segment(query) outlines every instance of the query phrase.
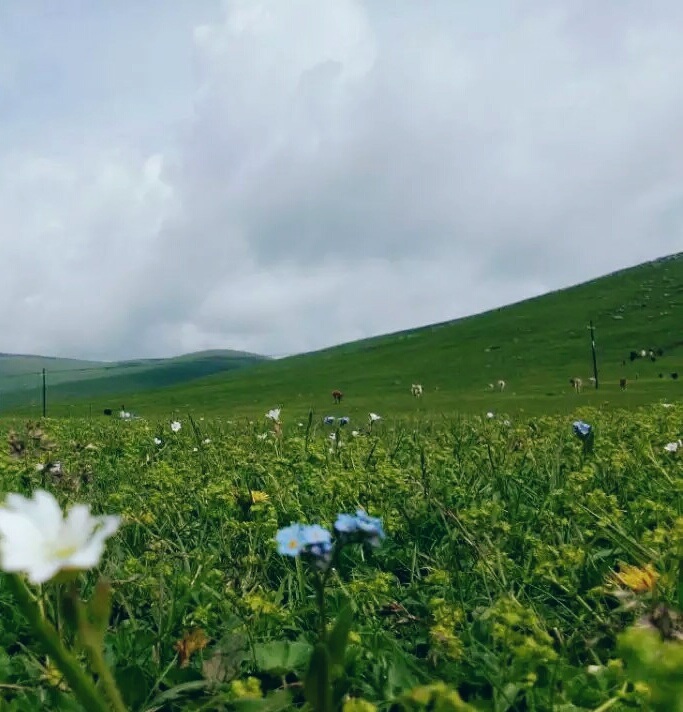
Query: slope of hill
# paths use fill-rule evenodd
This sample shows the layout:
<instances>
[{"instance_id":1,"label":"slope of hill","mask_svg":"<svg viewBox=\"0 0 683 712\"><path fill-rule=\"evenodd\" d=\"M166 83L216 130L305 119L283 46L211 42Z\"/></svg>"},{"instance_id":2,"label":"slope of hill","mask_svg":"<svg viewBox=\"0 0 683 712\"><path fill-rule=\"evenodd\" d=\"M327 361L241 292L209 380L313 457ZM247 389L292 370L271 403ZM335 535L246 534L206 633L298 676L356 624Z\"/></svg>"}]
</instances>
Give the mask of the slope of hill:
<instances>
[{"instance_id":1,"label":"slope of hill","mask_svg":"<svg viewBox=\"0 0 683 712\"><path fill-rule=\"evenodd\" d=\"M423 411L450 413L461 411L551 412L573 409L579 403L625 405L678 398L683 382L671 379L670 373L683 373L683 253L621 271L573 287L466 318L351 343L324 350L257 364L244 371L218 375L161 390L135 394L131 388L122 401L141 414L157 415L188 412L261 417L266 410L280 403L297 420L310 408L335 414L349 414L365 418L370 409L388 416ZM588 324L591 319L595 325L600 381L599 391L587 389L580 395L574 393L568 380L578 375L588 387L592 364ZM62 405L57 402L52 414L82 411L84 404L65 400ZM661 357L630 360L630 351L661 350ZM342 406L334 407L329 393L337 387L346 394ZM423 383L424 397L418 401L410 396L410 383ZM503 393L489 392L488 384L503 378L508 385ZM619 378L627 377L629 384L625 393L619 390Z\"/></svg>"},{"instance_id":2,"label":"slope of hill","mask_svg":"<svg viewBox=\"0 0 683 712\"><path fill-rule=\"evenodd\" d=\"M46 376L51 400L62 401L97 398L123 392L136 392L170 386L215 374L249 366L265 358L257 355L244 352L224 350L214 350L194 353L166 359L142 359L108 363L44 357L0 354L0 408L4 410L35 406L41 402L42 369L46 368Z\"/></svg>"}]
</instances>

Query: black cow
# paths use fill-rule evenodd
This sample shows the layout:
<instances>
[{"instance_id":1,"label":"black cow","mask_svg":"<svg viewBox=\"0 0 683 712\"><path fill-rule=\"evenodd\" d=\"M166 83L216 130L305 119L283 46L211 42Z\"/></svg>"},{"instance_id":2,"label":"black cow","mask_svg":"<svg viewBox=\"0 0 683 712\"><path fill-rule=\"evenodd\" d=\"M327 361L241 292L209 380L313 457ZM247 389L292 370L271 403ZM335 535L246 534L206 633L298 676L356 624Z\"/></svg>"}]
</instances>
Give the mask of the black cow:
<instances>
[{"instance_id":1,"label":"black cow","mask_svg":"<svg viewBox=\"0 0 683 712\"><path fill-rule=\"evenodd\" d=\"M674 372L670 374L670 377L674 380L678 379L678 373L676 372Z\"/></svg>"},{"instance_id":2,"label":"black cow","mask_svg":"<svg viewBox=\"0 0 683 712\"><path fill-rule=\"evenodd\" d=\"M107 408L103 410L105 416L111 416L112 414L112 409L108 408Z\"/></svg>"}]
</instances>

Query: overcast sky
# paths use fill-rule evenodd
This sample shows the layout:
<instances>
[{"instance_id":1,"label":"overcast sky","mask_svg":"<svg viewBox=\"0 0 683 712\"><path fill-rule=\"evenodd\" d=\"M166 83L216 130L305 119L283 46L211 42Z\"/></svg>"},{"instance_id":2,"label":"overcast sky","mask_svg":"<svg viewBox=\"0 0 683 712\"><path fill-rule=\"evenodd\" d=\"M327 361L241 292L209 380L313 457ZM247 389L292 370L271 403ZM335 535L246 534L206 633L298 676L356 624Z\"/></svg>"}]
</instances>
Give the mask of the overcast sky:
<instances>
[{"instance_id":1,"label":"overcast sky","mask_svg":"<svg viewBox=\"0 0 683 712\"><path fill-rule=\"evenodd\" d=\"M473 2L396 0L119 0L23 0L0 3L0 351L109 359L171 355L209 348L234 348L270 354L291 353L466 315L538 294L683 249L683 3L678 0L534 0Z\"/></svg>"}]
</instances>

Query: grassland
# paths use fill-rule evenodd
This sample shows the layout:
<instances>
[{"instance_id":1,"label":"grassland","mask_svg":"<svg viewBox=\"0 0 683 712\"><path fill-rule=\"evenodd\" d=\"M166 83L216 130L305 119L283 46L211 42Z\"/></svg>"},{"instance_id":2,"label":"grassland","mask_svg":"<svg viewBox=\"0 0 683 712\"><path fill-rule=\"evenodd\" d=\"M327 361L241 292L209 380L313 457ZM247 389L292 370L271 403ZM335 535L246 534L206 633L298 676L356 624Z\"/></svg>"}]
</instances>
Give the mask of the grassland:
<instances>
[{"instance_id":1,"label":"grassland","mask_svg":"<svg viewBox=\"0 0 683 712\"><path fill-rule=\"evenodd\" d=\"M34 356L0 355L0 411L23 409L33 411L42 407L42 368L46 369L50 398L62 403L78 402L84 399L105 399L122 394L172 386L192 381L210 375L239 369L262 360L264 357L239 351L218 350L194 353L166 359L143 359L106 363L102 362ZM117 397L115 407L121 405Z\"/></svg>"},{"instance_id":2,"label":"grassland","mask_svg":"<svg viewBox=\"0 0 683 712\"><path fill-rule=\"evenodd\" d=\"M675 255L523 302L459 320L347 344L320 351L253 365L247 369L221 374L162 389L126 388L123 380L115 384L124 390L114 398L142 415L170 417L174 413L260 417L264 411L280 403L291 414L304 418L311 407L319 414L328 413L366 419L369 410L388 416L496 412L537 414L570 412L581 402L603 408L628 407L680 397L683 379L675 383L667 374L683 371L683 256ZM93 393L87 398L50 389L51 415L86 415L91 404L97 413L112 402ZM578 375L586 384L593 371L588 326L591 319L595 326L600 388L575 395L568 380ZM631 350L662 348L664 355L653 363L648 359L628 360ZM411 382L424 384L424 397L418 402L409 395ZM488 383L504 379L508 386L503 394L487 392ZM334 407L329 393L337 387L346 394L341 407ZM620 377L629 379L626 393L619 390ZM37 400L33 408L20 410L23 414L36 413Z\"/></svg>"},{"instance_id":3,"label":"grassland","mask_svg":"<svg viewBox=\"0 0 683 712\"><path fill-rule=\"evenodd\" d=\"M263 417L254 425L207 418L193 422L184 418L179 432L172 432L168 422L54 419L37 424L1 420L0 472L4 491L27 493L46 487L63 505L87 501L97 513L121 513L125 523L109 543L100 565L82 577L79 595L89 601L98 575L113 582L112 610L100 623L106 660L131 712L222 710L265 712L299 708L307 698L316 712L401 712L435 710L454 712L681 712L683 708L683 626L679 617L683 600L683 449L670 453L664 446L681 438L681 406L653 406L610 414L582 406L575 413L593 426L594 441L583 441L572 432L572 417L423 419L412 424L380 422L363 435L284 418L281 429ZM4 573L0 574L0 697L6 710L80 710L30 627ZM353 513L359 506L381 519L386 536L379 547L357 544L343 548L320 599L313 566L276 551L277 529L299 521L331 527L339 513ZM34 588L43 611L86 670L90 669L59 601L71 593L57 582ZM330 670L320 664L320 601L324 602L330 646L346 641ZM338 633L348 611L354 612L348 635Z\"/></svg>"}]
</instances>

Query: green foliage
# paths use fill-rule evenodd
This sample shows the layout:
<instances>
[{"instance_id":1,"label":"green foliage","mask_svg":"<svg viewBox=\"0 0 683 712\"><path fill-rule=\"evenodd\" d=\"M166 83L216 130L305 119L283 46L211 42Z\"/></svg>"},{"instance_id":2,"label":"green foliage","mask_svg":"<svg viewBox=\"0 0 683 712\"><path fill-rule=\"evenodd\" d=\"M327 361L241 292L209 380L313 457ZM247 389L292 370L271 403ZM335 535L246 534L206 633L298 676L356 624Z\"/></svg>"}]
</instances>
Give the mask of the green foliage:
<instances>
[{"instance_id":1,"label":"green foliage","mask_svg":"<svg viewBox=\"0 0 683 712\"><path fill-rule=\"evenodd\" d=\"M109 543L100 568L84 577L77 599L67 584L48 583L37 591L40 608L84 665L92 658L95 639L130 711L138 711L308 709L359 712L436 709L469 712L676 710L681 694L681 624L679 603L683 541L683 455L663 449L681 436L682 408L654 406L635 411L601 412L586 407L575 414L595 428L594 448L588 453L572 431L572 417L428 419L375 424L372 434L355 436L342 427L332 449L327 430L311 420L308 430L285 420L281 434L269 435L269 424L198 419L172 434L167 423L55 419L37 423L1 422L0 476L3 491L28 493L40 486L52 490L62 503L89 502L95 513L120 513L126 523ZM7 710L77 710L73 696L19 610L6 576L0 574L0 695ZM278 529L299 520L331 527L339 512L353 512L359 505L382 520L387 536L378 549L357 544L343 549L321 595L300 560L278 555L274 538ZM320 600L326 613L321 627Z\"/></svg>"}]
</instances>

